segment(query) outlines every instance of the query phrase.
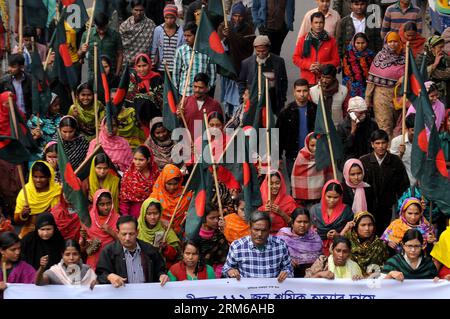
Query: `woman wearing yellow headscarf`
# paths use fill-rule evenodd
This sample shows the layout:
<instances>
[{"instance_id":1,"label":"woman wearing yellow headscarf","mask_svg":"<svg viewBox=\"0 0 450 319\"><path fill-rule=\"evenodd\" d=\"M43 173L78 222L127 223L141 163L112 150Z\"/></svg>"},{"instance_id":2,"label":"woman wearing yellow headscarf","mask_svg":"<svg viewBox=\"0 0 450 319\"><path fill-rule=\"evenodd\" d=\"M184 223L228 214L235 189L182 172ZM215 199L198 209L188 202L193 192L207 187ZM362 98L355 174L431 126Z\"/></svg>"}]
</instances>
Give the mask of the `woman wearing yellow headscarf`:
<instances>
[{"instance_id":1,"label":"woman wearing yellow headscarf","mask_svg":"<svg viewBox=\"0 0 450 319\"><path fill-rule=\"evenodd\" d=\"M28 233L34 230L35 226L36 216L42 213L50 211L50 209L58 203L61 195L61 186L55 182L55 173L52 167L47 162L41 161L36 161L31 168L29 176L29 180L25 187L28 201L28 205L26 205L23 188L19 193L17 197L14 217L14 221L19 224L24 224L18 237L23 238Z\"/></svg>"},{"instance_id":2,"label":"woman wearing yellow headscarf","mask_svg":"<svg viewBox=\"0 0 450 319\"><path fill-rule=\"evenodd\" d=\"M450 226L447 226L446 230L442 233L440 237L438 242L434 245L433 249L430 254L433 258L434 262L436 266L439 271L438 278L450 280Z\"/></svg>"}]
</instances>

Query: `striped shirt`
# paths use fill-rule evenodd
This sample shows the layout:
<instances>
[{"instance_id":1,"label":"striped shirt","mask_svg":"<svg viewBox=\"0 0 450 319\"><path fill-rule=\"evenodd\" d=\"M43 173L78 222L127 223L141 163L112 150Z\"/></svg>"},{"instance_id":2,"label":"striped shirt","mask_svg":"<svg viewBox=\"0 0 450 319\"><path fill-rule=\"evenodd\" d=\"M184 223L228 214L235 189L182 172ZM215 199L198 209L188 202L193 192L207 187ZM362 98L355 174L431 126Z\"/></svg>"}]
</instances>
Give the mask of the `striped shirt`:
<instances>
[{"instance_id":1,"label":"striped shirt","mask_svg":"<svg viewBox=\"0 0 450 319\"><path fill-rule=\"evenodd\" d=\"M127 274L127 283L145 283L145 279L141 259L141 249L138 243L137 244L135 251L131 252L127 249L123 247L126 262Z\"/></svg>"},{"instance_id":2,"label":"striped shirt","mask_svg":"<svg viewBox=\"0 0 450 319\"><path fill-rule=\"evenodd\" d=\"M163 53L164 59L163 63L159 63L158 71L165 71L164 62L165 61L167 65L169 71L173 72L174 61L176 50L178 46L178 33L176 32L171 36L167 35L167 34L164 29L163 34Z\"/></svg>"},{"instance_id":3,"label":"striped shirt","mask_svg":"<svg viewBox=\"0 0 450 319\"><path fill-rule=\"evenodd\" d=\"M267 240L266 245L261 249L257 248L252 241L251 236L246 236L234 241L231 245L228 254L226 262L222 270L222 274L228 278L227 272L233 268L239 270L240 274L242 278L277 278L281 271L287 271L289 277L293 277L293 272L290 255L287 246L283 240L279 238L270 235Z\"/></svg>"},{"instance_id":4,"label":"striped shirt","mask_svg":"<svg viewBox=\"0 0 450 319\"><path fill-rule=\"evenodd\" d=\"M417 24L418 33L421 34L422 30L422 18L420 14L420 9L411 3L408 8L404 11L400 8L399 1L396 3L388 7L385 14L382 25L381 36L384 39L386 35L389 31L393 31L398 32L401 26L405 23L411 21Z\"/></svg>"},{"instance_id":5,"label":"striped shirt","mask_svg":"<svg viewBox=\"0 0 450 319\"><path fill-rule=\"evenodd\" d=\"M173 71L173 83L175 87L177 87L180 94L183 94L183 92L187 77L187 72L189 68L190 60L193 50L189 45L185 44L177 49L175 56L175 61ZM205 54L196 51L195 55L191 73L190 78L189 84L187 90L186 96L189 96L193 94L193 82L195 76L199 73L206 73L210 79L209 83L209 87L213 87L215 83L216 79L216 65L212 63L210 58Z\"/></svg>"}]
</instances>

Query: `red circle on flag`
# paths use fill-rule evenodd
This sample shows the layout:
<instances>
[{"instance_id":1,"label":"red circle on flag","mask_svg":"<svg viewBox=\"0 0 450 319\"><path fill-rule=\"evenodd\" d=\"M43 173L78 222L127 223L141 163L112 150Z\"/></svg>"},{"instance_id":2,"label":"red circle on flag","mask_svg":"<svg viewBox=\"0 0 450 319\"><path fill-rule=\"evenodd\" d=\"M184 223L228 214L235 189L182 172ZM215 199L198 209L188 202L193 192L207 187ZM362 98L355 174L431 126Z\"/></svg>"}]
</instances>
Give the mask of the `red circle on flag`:
<instances>
[{"instance_id":1,"label":"red circle on flag","mask_svg":"<svg viewBox=\"0 0 450 319\"><path fill-rule=\"evenodd\" d=\"M75 3L77 1L75 0L62 0L62 4L67 7L68 6Z\"/></svg>"},{"instance_id":2,"label":"red circle on flag","mask_svg":"<svg viewBox=\"0 0 450 319\"><path fill-rule=\"evenodd\" d=\"M427 153L428 151L428 142L427 138L426 129L425 128L419 133L418 138L418 145L422 152Z\"/></svg>"},{"instance_id":3,"label":"red circle on flag","mask_svg":"<svg viewBox=\"0 0 450 319\"><path fill-rule=\"evenodd\" d=\"M68 163L64 174L64 178L66 182L74 191L78 191L81 189L80 184L74 172L71 164L69 163Z\"/></svg>"},{"instance_id":4,"label":"red circle on flag","mask_svg":"<svg viewBox=\"0 0 450 319\"><path fill-rule=\"evenodd\" d=\"M435 160L436 162L436 166L440 174L445 177L448 178L448 172L447 170L445 157L442 149L440 149L437 155Z\"/></svg>"},{"instance_id":5,"label":"red circle on flag","mask_svg":"<svg viewBox=\"0 0 450 319\"><path fill-rule=\"evenodd\" d=\"M247 186L250 183L251 175L249 164L246 162L244 162L243 165L243 186Z\"/></svg>"},{"instance_id":6,"label":"red circle on flag","mask_svg":"<svg viewBox=\"0 0 450 319\"><path fill-rule=\"evenodd\" d=\"M65 43L66 44L61 44L59 47L59 52L63 61L65 67L71 67L72 65L72 58L71 58L67 44Z\"/></svg>"},{"instance_id":7,"label":"red circle on flag","mask_svg":"<svg viewBox=\"0 0 450 319\"><path fill-rule=\"evenodd\" d=\"M195 199L195 203L196 213L199 218L203 217L205 210L206 195L206 191L205 190L201 190L197 195Z\"/></svg>"},{"instance_id":8,"label":"red circle on flag","mask_svg":"<svg viewBox=\"0 0 450 319\"><path fill-rule=\"evenodd\" d=\"M247 100L246 105L245 103L244 113L248 113L248 112L250 108L250 104L251 106L250 100Z\"/></svg>"},{"instance_id":9,"label":"red circle on flag","mask_svg":"<svg viewBox=\"0 0 450 319\"><path fill-rule=\"evenodd\" d=\"M177 110L174 96L172 91L169 91L167 94L168 104L170 108L170 111L175 114Z\"/></svg>"},{"instance_id":10,"label":"red circle on flag","mask_svg":"<svg viewBox=\"0 0 450 319\"><path fill-rule=\"evenodd\" d=\"M210 36L209 39L210 48L215 52L219 54L224 54L225 51L219 36L217 32L215 31L213 31Z\"/></svg>"}]
</instances>

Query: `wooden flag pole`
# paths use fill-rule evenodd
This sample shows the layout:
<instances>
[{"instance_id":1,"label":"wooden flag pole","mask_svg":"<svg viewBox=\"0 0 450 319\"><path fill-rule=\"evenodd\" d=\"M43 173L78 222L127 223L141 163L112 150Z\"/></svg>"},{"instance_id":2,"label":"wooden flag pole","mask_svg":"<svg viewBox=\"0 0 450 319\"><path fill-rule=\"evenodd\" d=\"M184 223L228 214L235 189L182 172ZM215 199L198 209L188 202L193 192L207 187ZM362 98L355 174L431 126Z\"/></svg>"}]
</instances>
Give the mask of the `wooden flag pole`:
<instances>
[{"instance_id":1,"label":"wooden flag pole","mask_svg":"<svg viewBox=\"0 0 450 319\"><path fill-rule=\"evenodd\" d=\"M2 265L3 281L5 283L7 283L7 275L6 262L5 258L2 257Z\"/></svg>"},{"instance_id":2,"label":"wooden flag pole","mask_svg":"<svg viewBox=\"0 0 450 319\"><path fill-rule=\"evenodd\" d=\"M227 28L228 28L228 24L226 11L225 7L224 0L221 0L222 4L224 19L224 27Z\"/></svg>"},{"instance_id":3,"label":"wooden flag pole","mask_svg":"<svg viewBox=\"0 0 450 319\"><path fill-rule=\"evenodd\" d=\"M269 81L267 77L265 80L265 85L266 113L266 137L267 159L267 163L268 191L268 203L272 204L271 203L272 198L271 189L271 159L270 138L270 134L269 130L270 128L269 107L270 100L268 86L269 88Z\"/></svg>"},{"instance_id":4,"label":"wooden flag pole","mask_svg":"<svg viewBox=\"0 0 450 319\"><path fill-rule=\"evenodd\" d=\"M16 138L19 139L19 136L16 116L13 99L11 94L8 98L11 115L13 124L13 128L15 132ZM17 167L18 173L24 196L25 204L25 206L29 206L29 204L27 192L25 186L25 182L22 165L19 164L15 167Z\"/></svg>"},{"instance_id":5,"label":"wooden flag pole","mask_svg":"<svg viewBox=\"0 0 450 319\"><path fill-rule=\"evenodd\" d=\"M260 101L262 96L262 66L259 62L258 64L258 101Z\"/></svg>"},{"instance_id":6,"label":"wooden flag pole","mask_svg":"<svg viewBox=\"0 0 450 319\"><path fill-rule=\"evenodd\" d=\"M86 36L86 40L84 44L88 45L89 44L89 40L93 23L95 13L96 1L97 0L93 0L92 10L90 19L89 20L89 24Z\"/></svg>"},{"instance_id":7,"label":"wooden flag pole","mask_svg":"<svg viewBox=\"0 0 450 319\"><path fill-rule=\"evenodd\" d=\"M19 0L19 39L18 52L21 53L23 52L23 0Z\"/></svg>"},{"instance_id":8,"label":"wooden flag pole","mask_svg":"<svg viewBox=\"0 0 450 319\"><path fill-rule=\"evenodd\" d=\"M322 88L320 82L319 84L320 97L321 103L321 107L326 130L327 140L329 147L330 154L332 166L334 179L337 180L337 173L336 166L334 158L333 145L332 147L331 139L329 134L329 130L325 107L324 103L323 94Z\"/></svg>"},{"instance_id":9,"label":"wooden flag pole","mask_svg":"<svg viewBox=\"0 0 450 319\"><path fill-rule=\"evenodd\" d=\"M406 54L405 71L403 83L404 90L403 91L402 115L402 142L403 146L405 144L406 124L406 112L407 90L409 74L408 75L409 67L408 69L409 63L409 51L410 49L409 44L409 40L406 44Z\"/></svg>"},{"instance_id":10,"label":"wooden flag pole","mask_svg":"<svg viewBox=\"0 0 450 319\"><path fill-rule=\"evenodd\" d=\"M44 71L46 71L47 68L50 60L51 54L53 53L53 49L50 47L47 54L46 59L43 66Z\"/></svg>"},{"instance_id":11,"label":"wooden flag pole","mask_svg":"<svg viewBox=\"0 0 450 319\"><path fill-rule=\"evenodd\" d=\"M99 143L99 128L98 123L99 125L98 110L98 49L97 42L95 42L94 45L94 85L95 89L94 94L94 102L95 122L95 130L96 138L95 136L97 146Z\"/></svg>"},{"instance_id":12,"label":"wooden flag pole","mask_svg":"<svg viewBox=\"0 0 450 319\"><path fill-rule=\"evenodd\" d=\"M90 155L86 157L84 161L82 162L74 172L76 176L79 173L92 158L92 157L96 155L96 153L101 146L101 144L97 144L96 146Z\"/></svg>"},{"instance_id":13,"label":"wooden flag pole","mask_svg":"<svg viewBox=\"0 0 450 319\"><path fill-rule=\"evenodd\" d=\"M222 204L220 196L220 192L217 174L217 169L213 154L211 140L211 136L210 132L208 128L208 122L206 112L206 110L203 110L203 114L206 130L208 142L212 164L213 170L213 174L215 185L216 193L219 209L219 213L221 218L223 218L223 211Z\"/></svg>"}]
</instances>

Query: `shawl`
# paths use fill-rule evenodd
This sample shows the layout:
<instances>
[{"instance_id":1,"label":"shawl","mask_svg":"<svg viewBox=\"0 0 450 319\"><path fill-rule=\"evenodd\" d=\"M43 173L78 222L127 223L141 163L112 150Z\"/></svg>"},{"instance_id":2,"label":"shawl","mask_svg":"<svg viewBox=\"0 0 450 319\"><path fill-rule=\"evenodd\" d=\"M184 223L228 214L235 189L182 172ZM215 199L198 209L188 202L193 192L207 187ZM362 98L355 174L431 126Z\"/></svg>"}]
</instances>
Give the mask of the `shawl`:
<instances>
[{"instance_id":1,"label":"shawl","mask_svg":"<svg viewBox=\"0 0 450 319\"><path fill-rule=\"evenodd\" d=\"M124 50L125 60L132 63L133 60L136 55L141 52L148 52L152 44L153 34L156 25L153 21L145 16L136 24L134 18L135 17L131 16L121 24L119 29L121 37Z\"/></svg>"},{"instance_id":2,"label":"shawl","mask_svg":"<svg viewBox=\"0 0 450 319\"><path fill-rule=\"evenodd\" d=\"M423 235L424 243L424 249L427 245L427 240L429 236L433 231L433 227L429 223L424 217L422 208L420 209L421 217L418 225L413 225L409 224L404 215L405 212L409 206L413 204L417 204L421 207L421 203L419 199L411 197L411 198L405 200L400 210L401 214L400 218L393 221L391 223L381 236L381 239L386 242L394 242L398 244L401 242L406 231L410 229L417 229ZM396 247L399 252L401 249L400 245Z\"/></svg>"},{"instance_id":3,"label":"shawl","mask_svg":"<svg viewBox=\"0 0 450 319\"><path fill-rule=\"evenodd\" d=\"M83 265L81 261L78 265L73 264L68 266L64 264L63 259L57 264L53 265L48 271L54 274L61 284L66 285L74 285L91 286L92 281L96 280L97 277L94 271L89 266Z\"/></svg>"},{"instance_id":4,"label":"shawl","mask_svg":"<svg viewBox=\"0 0 450 319\"><path fill-rule=\"evenodd\" d=\"M151 156L150 161L148 165L149 173L149 177L145 177L140 171L138 171L133 162L130 167L125 173L122 179L121 184L120 195L120 200L131 202L142 202L152 194L152 189L154 185L159 172L157 168L152 155Z\"/></svg>"},{"instance_id":5,"label":"shawl","mask_svg":"<svg viewBox=\"0 0 450 319\"><path fill-rule=\"evenodd\" d=\"M168 140L163 142L159 142L154 136L154 131L157 123L163 123L163 117L156 117L151 120L150 125L150 134L145 143L151 149L156 163L160 171L164 168L165 165L172 163L171 154L172 150L176 143L170 138L170 134Z\"/></svg>"},{"instance_id":6,"label":"shawl","mask_svg":"<svg viewBox=\"0 0 450 319\"><path fill-rule=\"evenodd\" d=\"M93 203L92 207L89 212L92 223L91 222L91 227L87 228L83 225L83 228L86 230L89 242L95 239L99 240L101 244L98 250L92 255L88 256L87 263L91 268L95 269L101 250L108 244L114 241L115 239L101 229L102 225L108 225L117 232L116 228L116 224L119 218L119 214L115 210L113 203L110 213L106 216L100 216L97 207L97 202L101 194L106 193L112 194L108 190L104 189L99 189L95 194L93 199Z\"/></svg>"},{"instance_id":7,"label":"shawl","mask_svg":"<svg viewBox=\"0 0 450 319\"><path fill-rule=\"evenodd\" d=\"M163 209L161 216L161 220L169 222L173 214L177 204L183 191L183 176L179 168L172 164L168 164L163 169L157 179L153 187L153 191L149 197L152 198L160 202ZM181 225L189 208L190 203L192 196L192 192L187 192L182 199L173 221L172 228L178 234L181 230ZM179 179L178 189L172 194L166 191L165 184L175 178Z\"/></svg>"},{"instance_id":8,"label":"shawl","mask_svg":"<svg viewBox=\"0 0 450 319\"><path fill-rule=\"evenodd\" d=\"M132 149L136 148L144 142L145 138L144 132L140 128L136 118L136 112L134 108L130 107L123 107L117 117L118 125L118 135L126 139Z\"/></svg>"},{"instance_id":9,"label":"shawl","mask_svg":"<svg viewBox=\"0 0 450 319\"><path fill-rule=\"evenodd\" d=\"M63 195L61 195L60 200L58 204L52 208L51 213L53 215L56 224L62 235L65 240L70 239L78 240L80 231L81 225L77 212L73 209L68 207L68 204L65 199Z\"/></svg>"},{"instance_id":10,"label":"shawl","mask_svg":"<svg viewBox=\"0 0 450 319\"><path fill-rule=\"evenodd\" d=\"M417 269L412 269L402 254L397 254L386 261L382 270L382 273L387 274L391 271L399 271L403 273L405 279L432 279L438 275L438 272L432 260L429 256L423 256L420 264Z\"/></svg>"},{"instance_id":11,"label":"shawl","mask_svg":"<svg viewBox=\"0 0 450 319\"><path fill-rule=\"evenodd\" d=\"M169 271L173 274L172 275L176 277L178 281L182 281L187 280L186 266L185 265L183 261L182 260L177 263L171 266ZM197 275L197 279L200 280L208 279L208 277L206 265L205 265L199 269L196 275Z\"/></svg>"},{"instance_id":12,"label":"shawl","mask_svg":"<svg viewBox=\"0 0 450 319\"><path fill-rule=\"evenodd\" d=\"M295 201L291 196L287 194L287 190L283 175L278 171L273 171L272 174L277 172L277 176L280 178L281 186L277 195L275 199L272 197L273 204L278 205L282 211L286 214L290 216L297 206L298 206ZM257 210L266 211L265 206L268 201L268 178L270 178L270 174L267 174L260 188L263 205ZM283 227L287 226L286 222L277 214L271 212L270 215L272 220L271 233L276 232Z\"/></svg>"},{"instance_id":13,"label":"shawl","mask_svg":"<svg viewBox=\"0 0 450 319\"><path fill-rule=\"evenodd\" d=\"M410 48L413 52L413 55L415 58L418 54L423 52L426 39L419 34L421 33L416 32L416 34L415 38L411 41L409 41L409 44ZM405 48L408 41L405 36L405 34L404 27L406 23L400 27L399 31L399 35L402 43Z\"/></svg>"},{"instance_id":14,"label":"shawl","mask_svg":"<svg viewBox=\"0 0 450 319\"><path fill-rule=\"evenodd\" d=\"M141 80L138 85L139 90L144 90L148 92L150 89L150 81L155 77L160 77L160 73L152 71L153 64L151 59L147 54L143 53L140 53L135 56L134 62L135 66L140 58L144 58L148 62L149 66L149 72L145 75L143 76L136 73L137 77Z\"/></svg>"},{"instance_id":15,"label":"shawl","mask_svg":"<svg viewBox=\"0 0 450 319\"><path fill-rule=\"evenodd\" d=\"M35 282L35 275L36 271L31 265L26 262L21 260L14 264L7 278L6 282L9 283L16 283L31 284ZM0 281L5 281L3 275L2 269L0 269Z\"/></svg>"},{"instance_id":16,"label":"shawl","mask_svg":"<svg viewBox=\"0 0 450 319\"><path fill-rule=\"evenodd\" d=\"M302 265L305 264L313 264L322 253L322 241L320 237L314 229L309 229L305 235L301 236L297 235L292 231L291 227L285 227L280 229L276 236L284 240L288 247L290 256L292 260Z\"/></svg>"},{"instance_id":17,"label":"shawl","mask_svg":"<svg viewBox=\"0 0 450 319\"><path fill-rule=\"evenodd\" d=\"M119 167L120 171L124 172L128 169L131 164L133 160L133 155L129 144L127 140L119 136L109 136L105 118L101 123L101 127L99 135L99 142L105 152L114 164ZM97 144L95 139L90 142L87 157L94 151Z\"/></svg>"},{"instance_id":18,"label":"shawl","mask_svg":"<svg viewBox=\"0 0 450 319\"><path fill-rule=\"evenodd\" d=\"M347 260L345 266L337 266L334 264L334 260L332 255L331 254L328 258L328 270L334 274L336 279L351 279L356 275L362 275L361 269L360 268L357 263L353 261L350 259Z\"/></svg>"},{"instance_id":19,"label":"shawl","mask_svg":"<svg viewBox=\"0 0 450 319\"><path fill-rule=\"evenodd\" d=\"M92 201L95 196L95 193L100 189L105 189L109 191L112 195L114 207L119 207L119 189L120 179L115 173L113 169L109 170L107 175L100 185L95 169L95 156L91 163L90 171L89 176L89 197Z\"/></svg>"},{"instance_id":20,"label":"shawl","mask_svg":"<svg viewBox=\"0 0 450 319\"><path fill-rule=\"evenodd\" d=\"M405 63L405 57L402 51L400 54L389 48L387 42L387 38L394 32L389 32L386 36L384 41L384 45L382 49L375 57L370 68L369 72L369 76L367 82L373 83L382 86L393 87L398 80L404 75Z\"/></svg>"},{"instance_id":21,"label":"shawl","mask_svg":"<svg viewBox=\"0 0 450 319\"><path fill-rule=\"evenodd\" d=\"M363 165L361 161L357 159L348 159L344 165L343 172L344 177L346 185L351 188L354 192L354 198L353 202L352 209L355 214L361 211L367 211L367 203L364 188L369 187L371 186L363 181L362 181L356 186L351 183L349 177L350 170L353 165L356 165L360 167L362 171L364 178L364 169Z\"/></svg>"},{"instance_id":22,"label":"shawl","mask_svg":"<svg viewBox=\"0 0 450 319\"><path fill-rule=\"evenodd\" d=\"M24 260L36 269L40 268L40 258L46 255L49 255L49 261L46 269L59 262L61 258L64 247L64 240L58 228L53 217L50 213L45 213L38 216L35 230L27 234L22 240L22 256ZM38 234L38 229L48 225L54 226L54 234L49 240L43 240Z\"/></svg>"},{"instance_id":23,"label":"shawl","mask_svg":"<svg viewBox=\"0 0 450 319\"><path fill-rule=\"evenodd\" d=\"M50 211L50 209L58 203L61 193L61 186L55 182L55 173L53 169L47 162L43 161L36 161L32 166L29 173L29 177L28 182L25 187L27 193L29 206L31 210L31 215L35 215L40 214L44 212ZM36 162L44 163L49 169L51 173L51 177L49 179L49 189L44 192L38 192L35 187L32 177L32 170ZM17 196L15 213L17 213L22 211L25 206L25 199L24 194L22 189Z\"/></svg>"},{"instance_id":24,"label":"shawl","mask_svg":"<svg viewBox=\"0 0 450 319\"><path fill-rule=\"evenodd\" d=\"M224 231L224 235L227 240L230 244L235 240L239 239L248 235L250 235L250 225L236 213L232 213L224 217L225 223Z\"/></svg>"},{"instance_id":25,"label":"shawl","mask_svg":"<svg viewBox=\"0 0 450 319\"><path fill-rule=\"evenodd\" d=\"M447 226L446 230L440 235L439 240L434 246L430 254L432 257L448 268L450 268L450 253L449 255L450 249L450 226Z\"/></svg>"},{"instance_id":26,"label":"shawl","mask_svg":"<svg viewBox=\"0 0 450 319\"><path fill-rule=\"evenodd\" d=\"M213 233L212 237L202 237L200 233L198 241L200 249L200 255L205 257L205 262L209 265L220 264L224 264L226 260L228 252L229 246L223 234L217 229L212 231ZM206 231L202 226L200 231Z\"/></svg>"},{"instance_id":27,"label":"shawl","mask_svg":"<svg viewBox=\"0 0 450 319\"><path fill-rule=\"evenodd\" d=\"M378 238L374 230L372 237L364 241L361 241L357 233L356 225L351 232L347 233L347 237L351 243L351 258L357 263L364 273L368 272L367 271L367 267L373 264L377 265L381 267L384 263L388 257L388 251L386 246L384 242ZM362 218L367 216L371 218L375 225L375 219L373 215L366 211L362 211L356 215L353 221L357 225Z\"/></svg>"},{"instance_id":28,"label":"shawl","mask_svg":"<svg viewBox=\"0 0 450 319\"><path fill-rule=\"evenodd\" d=\"M85 137L81 135L79 135L71 141L63 141L63 146L64 150L67 155L72 166L75 171L79 167L86 157L87 152L89 147L89 143Z\"/></svg>"},{"instance_id":29,"label":"shawl","mask_svg":"<svg viewBox=\"0 0 450 319\"><path fill-rule=\"evenodd\" d=\"M138 219L138 239L146 242L158 248L158 242L155 242L155 239L162 238L167 228L163 226L162 222L159 220L156 226L152 228L149 228L146 221L146 213L148 208L151 203L159 203L159 201L152 198L147 198L143 203L141 207L140 215ZM180 245L180 240L172 229L170 229L167 235L166 242L168 245L173 247L177 250Z\"/></svg>"},{"instance_id":30,"label":"shawl","mask_svg":"<svg viewBox=\"0 0 450 319\"><path fill-rule=\"evenodd\" d=\"M84 109L78 101L77 103L71 106L69 110L68 115L73 116L75 108L76 108L79 114L75 117L80 127L80 131L91 141L95 136L95 111L94 102L92 102L92 106L88 109ZM99 120L102 120L105 114L104 105L99 101L97 102L98 114Z\"/></svg>"},{"instance_id":31,"label":"shawl","mask_svg":"<svg viewBox=\"0 0 450 319\"><path fill-rule=\"evenodd\" d=\"M302 57L305 58L309 57L311 53L311 47L314 46L317 52L322 42L330 40L329 39L329 35L324 29L321 33L317 34L311 31L307 34L304 43L303 49L303 53Z\"/></svg>"}]
</instances>

